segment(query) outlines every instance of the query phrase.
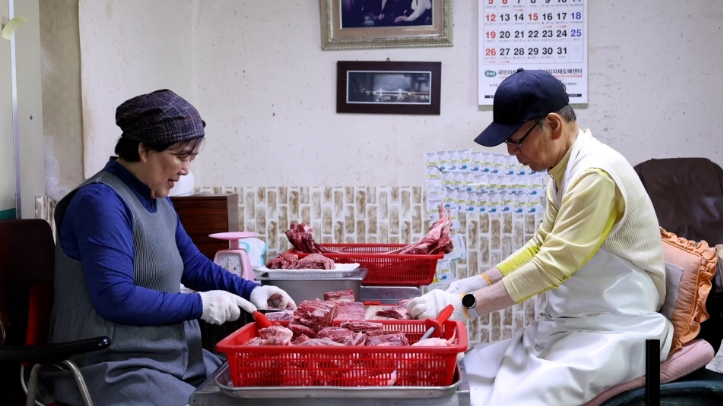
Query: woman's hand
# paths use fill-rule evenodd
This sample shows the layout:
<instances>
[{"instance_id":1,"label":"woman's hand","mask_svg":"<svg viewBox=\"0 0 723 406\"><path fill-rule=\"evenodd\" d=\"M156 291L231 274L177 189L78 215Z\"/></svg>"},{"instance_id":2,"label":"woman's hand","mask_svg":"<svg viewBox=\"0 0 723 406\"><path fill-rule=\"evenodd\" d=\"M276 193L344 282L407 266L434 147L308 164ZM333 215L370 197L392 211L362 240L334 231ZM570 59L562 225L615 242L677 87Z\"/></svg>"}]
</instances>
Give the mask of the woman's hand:
<instances>
[{"instance_id":1,"label":"woman's hand","mask_svg":"<svg viewBox=\"0 0 723 406\"><path fill-rule=\"evenodd\" d=\"M240 308L244 309L247 313L252 313L258 309L253 304L237 295L225 291L217 290L212 291L202 292L198 293L201 297L203 308L203 313L201 319L208 323L221 325L227 321L234 321L238 319L240 315Z\"/></svg>"},{"instance_id":2,"label":"woman's hand","mask_svg":"<svg viewBox=\"0 0 723 406\"><path fill-rule=\"evenodd\" d=\"M259 309L264 309L273 308L294 310L297 308L293 299L283 290L275 286L267 285L255 287L250 296L250 302L254 304Z\"/></svg>"}]
</instances>

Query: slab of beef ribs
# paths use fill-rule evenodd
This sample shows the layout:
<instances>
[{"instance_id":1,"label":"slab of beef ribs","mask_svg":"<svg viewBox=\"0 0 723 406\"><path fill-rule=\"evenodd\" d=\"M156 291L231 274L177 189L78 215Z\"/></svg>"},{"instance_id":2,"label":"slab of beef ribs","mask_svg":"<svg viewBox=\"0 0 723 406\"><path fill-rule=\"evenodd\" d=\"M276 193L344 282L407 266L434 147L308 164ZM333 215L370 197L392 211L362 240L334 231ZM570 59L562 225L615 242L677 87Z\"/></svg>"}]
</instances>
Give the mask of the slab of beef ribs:
<instances>
[{"instance_id":1,"label":"slab of beef ribs","mask_svg":"<svg viewBox=\"0 0 723 406\"><path fill-rule=\"evenodd\" d=\"M338 306L338 313L334 320L335 321L361 321L365 320L365 310L363 302L335 302Z\"/></svg>"},{"instance_id":2,"label":"slab of beef ribs","mask_svg":"<svg viewBox=\"0 0 723 406\"><path fill-rule=\"evenodd\" d=\"M355 298L353 290L347 289L348 290L338 291L327 292L324 294L324 298L326 301L343 302L355 302Z\"/></svg>"},{"instance_id":3,"label":"slab of beef ribs","mask_svg":"<svg viewBox=\"0 0 723 406\"><path fill-rule=\"evenodd\" d=\"M299 321L293 320L289 323L288 327L294 334L297 337L303 335L308 337L315 338L317 333L314 329L298 322Z\"/></svg>"},{"instance_id":4,"label":"slab of beef ribs","mask_svg":"<svg viewBox=\"0 0 723 406\"><path fill-rule=\"evenodd\" d=\"M294 313L294 320L301 324L305 325L317 331L332 324L332 322L338 313L338 306L335 302L322 301L318 300L310 301L307 300L300 303Z\"/></svg>"}]
</instances>

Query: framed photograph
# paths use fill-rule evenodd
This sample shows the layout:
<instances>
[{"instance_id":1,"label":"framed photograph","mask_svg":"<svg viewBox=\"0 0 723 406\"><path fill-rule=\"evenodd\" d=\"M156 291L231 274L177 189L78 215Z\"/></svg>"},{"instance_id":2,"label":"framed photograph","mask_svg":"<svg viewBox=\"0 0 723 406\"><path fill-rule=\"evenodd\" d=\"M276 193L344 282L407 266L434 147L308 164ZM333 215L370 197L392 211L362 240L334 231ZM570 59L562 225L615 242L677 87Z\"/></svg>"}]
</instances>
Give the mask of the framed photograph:
<instances>
[{"instance_id":1,"label":"framed photograph","mask_svg":"<svg viewBox=\"0 0 723 406\"><path fill-rule=\"evenodd\" d=\"M423 114L440 115L441 62L402 62L338 61L337 66L337 113L404 114Z\"/></svg>"},{"instance_id":2,"label":"framed photograph","mask_svg":"<svg viewBox=\"0 0 723 406\"><path fill-rule=\"evenodd\" d=\"M321 0L322 50L359 49L408 47L431 47L452 46L452 0Z\"/></svg>"}]
</instances>

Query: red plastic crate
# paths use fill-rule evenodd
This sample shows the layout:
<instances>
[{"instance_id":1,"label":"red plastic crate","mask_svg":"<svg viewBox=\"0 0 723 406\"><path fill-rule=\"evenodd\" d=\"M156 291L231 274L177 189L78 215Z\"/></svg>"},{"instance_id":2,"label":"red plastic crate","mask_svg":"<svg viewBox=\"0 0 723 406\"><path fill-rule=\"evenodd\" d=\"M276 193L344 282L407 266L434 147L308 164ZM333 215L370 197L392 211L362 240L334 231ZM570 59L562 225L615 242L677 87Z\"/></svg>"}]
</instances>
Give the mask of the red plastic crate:
<instances>
[{"instance_id":1,"label":"red plastic crate","mask_svg":"<svg viewBox=\"0 0 723 406\"><path fill-rule=\"evenodd\" d=\"M387 386L392 373L396 371L396 386L448 386L453 383L458 353L467 351L468 342L465 324L457 321L448 321L443 324L442 336L447 339L456 338L456 345L448 347L426 347L358 346L244 346L246 342L259 335L255 322L248 324L219 342L216 348L227 356L234 387L302 386ZM410 344L417 342L426 330L424 321L414 320L374 320L383 324L386 331L401 331L405 334ZM289 322L279 322L285 326Z\"/></svg>"},{"instance_id":2,"label":"red plastic crate","mask_svg":"<svg viewBox=\"0 0 723 406\"><path fill-rule=\"evenodd\" d=\"M322 244L324 248L337 251L333 253L323 253L324 256L332 259L338 263L359 263L361 268L368 268L368 273L362 284L367 285L402 286L415 286L428 285L432 283L436 272L437 261L443 258L445 254L427 255L383 254L406 246L405 244ZM311 254L293 251L301 258Z\"/></svg>"}]
</instances>

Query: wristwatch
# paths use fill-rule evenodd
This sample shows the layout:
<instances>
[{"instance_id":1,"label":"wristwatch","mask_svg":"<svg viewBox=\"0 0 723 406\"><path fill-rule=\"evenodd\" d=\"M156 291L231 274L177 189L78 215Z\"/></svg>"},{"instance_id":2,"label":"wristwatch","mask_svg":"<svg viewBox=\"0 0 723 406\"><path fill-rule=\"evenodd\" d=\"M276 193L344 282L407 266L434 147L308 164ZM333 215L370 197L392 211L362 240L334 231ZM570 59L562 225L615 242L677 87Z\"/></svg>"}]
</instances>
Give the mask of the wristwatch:
<instances>
[{"instance_id":1,"label":"wristwatch","mask_svg":"<svg viewBox=\"0 0 723 406\"><path fill-rule=\"evenodd\" d=\"M476 306L476 299L474 295L469 293L462 296L462 304L466 310L465 313L467 313L469 318L474 318L479 317L479 315L475 308Z\"/></svg>"}]
</instances>

